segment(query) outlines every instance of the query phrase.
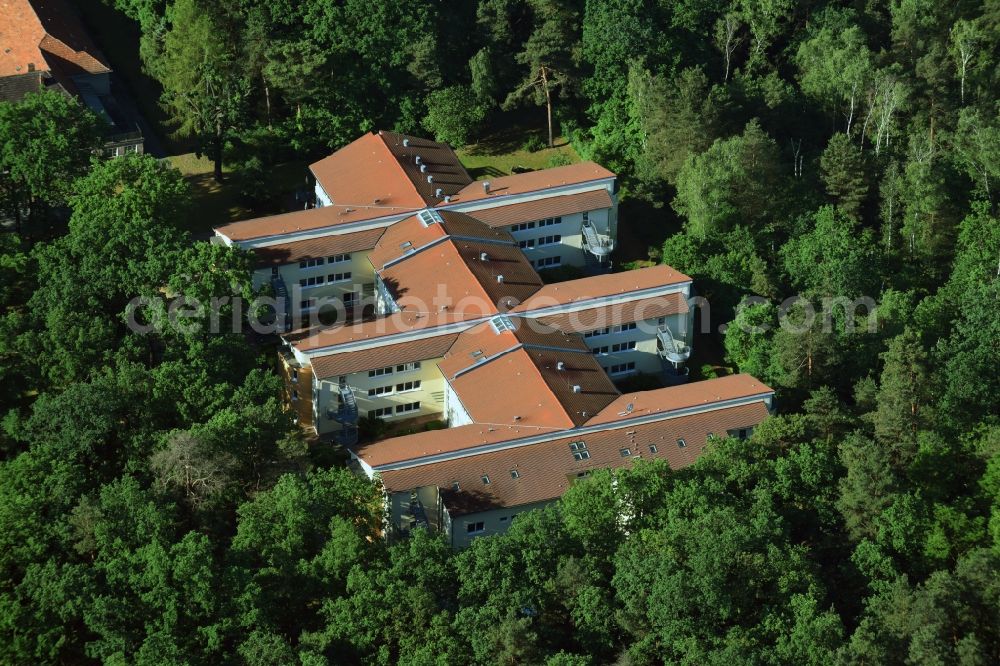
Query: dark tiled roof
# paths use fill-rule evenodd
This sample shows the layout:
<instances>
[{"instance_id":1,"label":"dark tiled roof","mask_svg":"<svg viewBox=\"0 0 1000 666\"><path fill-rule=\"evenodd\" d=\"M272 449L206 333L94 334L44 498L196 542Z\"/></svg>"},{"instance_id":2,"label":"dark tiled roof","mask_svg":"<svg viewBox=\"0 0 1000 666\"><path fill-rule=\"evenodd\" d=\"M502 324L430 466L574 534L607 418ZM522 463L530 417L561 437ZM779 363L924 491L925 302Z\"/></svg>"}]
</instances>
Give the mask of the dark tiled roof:
<instances>
[{"instance_id":1,"label":"dark tiled roof","mask_svg":"<svg viewBox=\"0 0 1000 666\"><path fill-rule=\"evenodd\" d=\"M318 238L257 248L253 249L257 268L278 266L313 258L371 250L384 232L383 228L323 236Z\"/></svg>"},{"instance_id":2,"label":"dark tiled roof","mask_svg":"<svg viewBox=\"0 0 1000 666\"><path fill-rule=\"evenodd\" d=\"M499 206L470 211L471 215L492 227L498 227L584 212L611 208L614 204L605 188L579 193L538 199L532 201Z\"/></svg>"}]
</instances>

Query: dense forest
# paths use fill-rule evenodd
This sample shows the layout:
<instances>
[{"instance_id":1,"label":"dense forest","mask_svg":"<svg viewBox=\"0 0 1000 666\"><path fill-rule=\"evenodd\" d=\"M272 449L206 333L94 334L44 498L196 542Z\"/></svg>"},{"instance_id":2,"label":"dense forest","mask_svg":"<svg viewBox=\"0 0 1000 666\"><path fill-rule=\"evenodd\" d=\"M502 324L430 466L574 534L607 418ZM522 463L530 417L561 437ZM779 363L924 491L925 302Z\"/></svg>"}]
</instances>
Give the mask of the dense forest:
<instances>
[{"instance_id":1,"label":"dense forest","mask_svg":"<svg viewBox=\"0 0 1000 666\"><path fill-rule=\"evenodd\" d=\"M344 0L107 0L140 26L143 69L160 83L172 130L214 158L262 175L280 159L326 154L374 127L432 136L460 146L519 112L546 137L549 102L556 133L620 175L623 225L631 205L664 243L649 253L690 275L710 306L714 343L731 368L758 376L776 389L778 411L746 441L720 440L691 468L677 471L652 463L592 474L547 509L520 515L506 535L479 539L460 553L425 532L395 545L380 540L381 491L305 441L282 406L269 355L240 333L215 333L206 310L144 336L128 328L136 296L248 296L250 258L236 250L190 241L191 192L180 174L148 156L92 161L100 142L98 121L78 104L51 93L0 106L0 207L17 225L0 242L0 662L152 664L723 664L994 664L1000 662L1000 111L1000 1L585 0ZM865 297L877 302L877 316L842 308L810 318L807 304ZM143 322L155 325L171 313L147 307Z\"/></svg>"}]
</instances>

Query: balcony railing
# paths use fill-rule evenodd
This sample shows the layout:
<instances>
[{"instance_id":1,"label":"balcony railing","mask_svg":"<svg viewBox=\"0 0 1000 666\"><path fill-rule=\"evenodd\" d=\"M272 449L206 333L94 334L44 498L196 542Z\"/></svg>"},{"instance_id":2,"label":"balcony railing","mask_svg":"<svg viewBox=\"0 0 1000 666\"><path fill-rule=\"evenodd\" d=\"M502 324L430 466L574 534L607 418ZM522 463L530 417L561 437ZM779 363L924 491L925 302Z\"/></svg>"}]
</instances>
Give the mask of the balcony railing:
<instances>
[{"instance_id":1,"label":"balcony railing","mask_svg":"<svg viewBox=\"0 0 1000 666\"><path fill-rule=\"evenodd\" d=\"M658 328L657 334L660 349L659 352L662 357L676 364L686 362L690 356L691 348L682 341L675 338L668 325L663 325Z\"/></svg>"},{"instance_id":2,"label":"balcony railing","mask_svg":"<svg viewBox=\"0 0 1000 666\"><path fill-rule=\"evenodd\" d=\"M582 231L586 248L589 252L599 258L604 258L614 249L614 241L609 235L600 233L588 222L583 224Z\"/></svg>"}]
</instances>

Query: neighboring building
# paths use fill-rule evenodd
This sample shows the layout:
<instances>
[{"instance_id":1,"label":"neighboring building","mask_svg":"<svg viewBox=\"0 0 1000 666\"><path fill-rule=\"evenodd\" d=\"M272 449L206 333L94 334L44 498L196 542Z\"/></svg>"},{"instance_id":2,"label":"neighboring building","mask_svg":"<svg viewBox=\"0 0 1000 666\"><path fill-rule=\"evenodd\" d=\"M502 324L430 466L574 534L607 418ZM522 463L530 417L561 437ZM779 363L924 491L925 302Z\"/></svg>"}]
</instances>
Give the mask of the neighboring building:
<instances>
[{"instance_id":1,"label":"neighboring building","mask_svg":"<svg viewBox=\"0 0 1000 666\"><path fill-rule=\"evenodd\" d=\"M143 136L134 119L117 104L112 88L111 70L105 58L90 38L73 8L62 0L0 0L0 101L17 102L29 93L50 90L77 98L109 124L105 139L105 153L110 157L143 152Z\"/></svg>"},{"instance_id":2,"label":"neighboring building","mask_svg":"<svg viewBox=\"0 0 1000 666\"><path fill-rule=\"evenodd\" d=\"M668 385L685 383L692 339L691 278L666 265L607 274L617 227L616 176L596 164L584 163L474 183L447 145L385 132L366 135L313 166L318 208L230 224L216 229L217 242L253 250L257 263L253 281L259 287L269 283L286 304L276 312L286 324L281 362L288 398L300 424L345 446L366 474L380 477L385 488L390 535L402 535L418 524L440 530L459 548L478 535L503 531L517 513L557 499L571 482L595 468L629 465L637 458L665 458L676 468L694 461L711 434L746 436L769 412L773 392L749 375L622 395L617 382L638 374L658 374ZM359 445L363 418L417 427L421 421L445 420L449 428ZM595 275L546 285L539 269L574 264ZM295 326L302 314L336 313L336 322L311 328Z\"/></svg>"}]
</instances>

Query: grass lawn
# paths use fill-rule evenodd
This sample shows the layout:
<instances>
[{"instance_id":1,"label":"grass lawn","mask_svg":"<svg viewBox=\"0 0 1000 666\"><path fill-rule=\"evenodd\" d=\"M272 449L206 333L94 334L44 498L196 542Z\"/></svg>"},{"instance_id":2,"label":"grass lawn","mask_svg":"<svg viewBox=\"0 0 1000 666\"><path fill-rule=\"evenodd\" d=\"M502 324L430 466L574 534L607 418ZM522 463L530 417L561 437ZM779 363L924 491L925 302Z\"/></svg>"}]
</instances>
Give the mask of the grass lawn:
<instances>
[{"instance_id":1,"label":"grass lawn","mask_svg":"<svg viewBox=\"0 0 1000 666\"><path fill-rule=\"evenodd\" d=\"M204 156L197 158L193 152L166 158L192 185L194 197L194 214L186 227L197 237L210 236L212 228L234 221L283 212L288 209L288 200L296 189L303 186L307 163L296 161L279 164L268 170L270 195L262 205L252 208L240 193L236 174L230 171L225 165L223 170L226 180L220 184L213 179L213 162Z\"/></svg>"},{"instance_id":2,"label":"grass lawn","mask_svg":"<svg viewBox=\"0 0 1000 666\"><path fill-rule=\"evenodd\" d=\"M555 138L555 147L532 151L525 150L523 146L530 136L536 136L542 139L542 133L537 131L527 132L521 127L512 127L487 136L476 143L467 145L456 150L457 155L471 176L477 180L511 174L513 167L521 167L534 170L547 168L553 165L580 162L580 157L564 137Z\"/></svg>"}]
</instances>

